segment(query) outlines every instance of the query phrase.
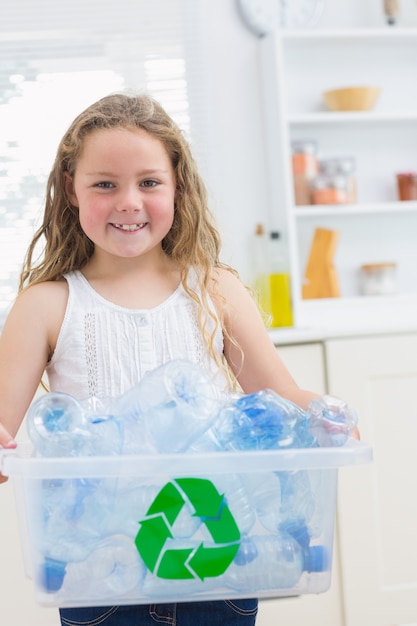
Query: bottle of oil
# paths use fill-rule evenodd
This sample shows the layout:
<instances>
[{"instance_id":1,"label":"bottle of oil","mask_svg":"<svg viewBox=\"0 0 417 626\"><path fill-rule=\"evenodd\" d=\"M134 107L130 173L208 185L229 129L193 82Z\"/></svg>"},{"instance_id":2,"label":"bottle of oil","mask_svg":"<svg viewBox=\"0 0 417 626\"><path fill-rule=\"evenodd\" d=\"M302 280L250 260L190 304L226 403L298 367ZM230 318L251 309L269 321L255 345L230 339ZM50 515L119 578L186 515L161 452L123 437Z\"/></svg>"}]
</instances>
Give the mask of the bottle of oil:
<instances>
[{"instance_id":1,"label":"bottle of oil","mask_svg":"<svg viewBox=\"0 0 417 626\"><path fill-rule=\"evenodd\" d=\"M269 278L270 268L268 254L268 239L265 233L264 226L260 223L256 225L252 251L252 286L258 301L259 307L264 317L267 326L271 326L271 305L270 282Z\"/></svg>"},{"instance_id":2,"label":"bottle of oil","mask_svg":"<svg viewBox=\"0 0 417 626\"><path fill-rule=\"evenodd\" d=\"M287 267L285 252L282 248L282 239L279 232L273 231L266 235L263 225L259 223L256 227L252 251L253 265L253 274L252 285L257 296L260 309L264 315L266 326L271 327L278 327L293 326L293 321L291 298L290 277Z\"/></svg>"},{"instance_id":3,"label":"bottle of oil","mask_svg":"<svg viewBox=\"0 0 417 626\"><path fill-rule=\"evenodd\" d=\"M293 325L293 319L291 297L290 275L288 269L285 253L282 248L282 241L281 234L277 231L271 231L269 243L269 280L270 302L270 313L272 318L271 327L285 327Z\"/></svg>"}]
</instances>

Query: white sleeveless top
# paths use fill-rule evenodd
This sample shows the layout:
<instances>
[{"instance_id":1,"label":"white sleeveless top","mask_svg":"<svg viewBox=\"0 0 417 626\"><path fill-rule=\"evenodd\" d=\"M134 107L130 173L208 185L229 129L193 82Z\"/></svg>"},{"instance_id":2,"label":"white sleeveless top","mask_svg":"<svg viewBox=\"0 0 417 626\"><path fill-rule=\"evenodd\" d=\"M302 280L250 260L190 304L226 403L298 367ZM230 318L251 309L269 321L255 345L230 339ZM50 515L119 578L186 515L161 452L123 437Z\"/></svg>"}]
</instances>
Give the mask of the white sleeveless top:
<instances>
[{"instance_id":1,"label":"white sleeveless top","mask_svg":"<svg viewBox=\"0 0 417 626\"><path fill-rule=\"evenodd\" d=\"M127 309L102 298L92 287L80 271L75 271L64 276L69 286L69 295L66 311L54 353L46 369L51 390L69 393L77 398L118 396L130 389L149 371L168 361L180 358L187 359L205 369L222 389L226 389L226 381L212 358L208 356L205 343L198 324L197 305L187 294L181 284L169 298L156 307L144 310ZM220 325L215 336L215 348L220 355L223 351L223 337ZM196 289L196 278L194 270L190 275L190 286ZM210 318L207 322L208 333L214 329L214 321ZM215 313L213 302L209 300L210 309Z\"/></svg>"}]
</instances>

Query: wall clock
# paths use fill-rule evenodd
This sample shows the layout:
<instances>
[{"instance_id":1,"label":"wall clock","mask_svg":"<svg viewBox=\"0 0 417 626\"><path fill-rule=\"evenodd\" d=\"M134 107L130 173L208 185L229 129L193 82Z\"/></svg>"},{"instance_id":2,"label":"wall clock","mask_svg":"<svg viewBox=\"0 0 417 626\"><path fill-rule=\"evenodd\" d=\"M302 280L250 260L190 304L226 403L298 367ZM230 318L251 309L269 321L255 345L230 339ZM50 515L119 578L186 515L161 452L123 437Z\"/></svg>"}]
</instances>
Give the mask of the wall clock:
<instances>
[{"instance_id":1,"label":"wall clock","mask_svg":"<svg viewBox=\"0 0 417 626\"><path fill-rule=\"evenodd\" d=\"M325 4L325 0L237 0L239 11L247 27L257 36L264 36L278 27L289 28L305 28L315 26L324 9Z\"/></svg>"}]
</instances>

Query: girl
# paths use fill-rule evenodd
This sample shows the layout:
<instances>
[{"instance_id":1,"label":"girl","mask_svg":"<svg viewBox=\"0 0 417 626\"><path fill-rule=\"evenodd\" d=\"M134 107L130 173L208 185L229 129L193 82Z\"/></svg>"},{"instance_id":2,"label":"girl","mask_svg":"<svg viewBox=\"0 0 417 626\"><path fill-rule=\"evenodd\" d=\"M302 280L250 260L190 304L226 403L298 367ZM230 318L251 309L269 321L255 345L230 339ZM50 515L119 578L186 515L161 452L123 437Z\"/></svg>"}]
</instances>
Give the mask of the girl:
<instances>
[{"instance_id":1,"label":"girl","mask_svg":"<svg viewBox=\"0 0 417 626\"><path fill-rule=\"evenodd\" d=\"M104 98L87 108L75 119L61 141L48 182L43 223L30 244L21 277L19 293L0 338L0 446L15 447L14 438L46 369L50 390L66 392L78 398L121 395L140 380L145 372L173 359L185 358L205 368L223 388L239 387L247 394L267 387L305 408L316 395L299 388L283 364L266 331L259 311L234 270L219 261L220 239L207 205L206 190L182 133L160 105L147 96L115 94ZM256 620L257 600L242 600L164 605L60 609L62 625L101 624L108 626L144 625L159 622L181 626L252 625ZM42 258L35 261L35 255L39 243L45 244Z\"/></svg>"}]
</instances>

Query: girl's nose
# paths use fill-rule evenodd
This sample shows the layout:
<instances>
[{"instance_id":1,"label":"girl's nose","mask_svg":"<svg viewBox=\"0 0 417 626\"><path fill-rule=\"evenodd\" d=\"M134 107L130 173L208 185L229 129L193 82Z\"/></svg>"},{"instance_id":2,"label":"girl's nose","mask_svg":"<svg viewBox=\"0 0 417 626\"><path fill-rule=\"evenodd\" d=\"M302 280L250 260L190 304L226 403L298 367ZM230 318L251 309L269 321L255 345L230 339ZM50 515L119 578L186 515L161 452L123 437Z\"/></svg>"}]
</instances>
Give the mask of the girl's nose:
<instances>
[{"instance_id":1,"label":"girl's nose","mask_svg":"<svg viewBox=\"0 0 417 626\"><path fill-rule=\"evenodd\" d=\"M143 203L141 194L137 187L126 189L120 192L117 204L117 210L123 212L137 212L143 209Z\"/></svg>"}]
</instances>

